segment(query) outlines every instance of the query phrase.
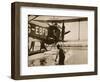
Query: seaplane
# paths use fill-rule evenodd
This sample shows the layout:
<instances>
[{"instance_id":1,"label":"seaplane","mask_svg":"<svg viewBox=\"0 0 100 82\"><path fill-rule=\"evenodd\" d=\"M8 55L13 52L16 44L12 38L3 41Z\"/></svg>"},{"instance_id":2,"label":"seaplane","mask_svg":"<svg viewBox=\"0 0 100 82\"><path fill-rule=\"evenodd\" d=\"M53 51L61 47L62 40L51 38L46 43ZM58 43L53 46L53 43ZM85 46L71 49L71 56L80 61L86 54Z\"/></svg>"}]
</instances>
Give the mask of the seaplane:
<instances>
[{"instance_id":1,"label":"seaplane","mask_svg":"<svg viewBox=\"0 0 100 82\"><path fill-rule=\"evenodd\" d=\"M68 17L54 16L50 16L34 15L28 15L28 37L30 37L34 39L38 39L41 43L42 47L43 45L45 49L45 51L47 51L44 45L44 44L49 45L55 44L53 45L55 45L59 42L64 42L64 36L72 31L69 30L65 31L65 23L68 22L78 21L87 20L87 18L83 17L84 18L80 17L77 17L73 19L73 17ZM39 53L45 52L40 50L34 51L30 51L30 48L29 51L29 56L32 55ZM34 43L32 43L33 45L34 48Z\"/></svg>"}]
</instances>

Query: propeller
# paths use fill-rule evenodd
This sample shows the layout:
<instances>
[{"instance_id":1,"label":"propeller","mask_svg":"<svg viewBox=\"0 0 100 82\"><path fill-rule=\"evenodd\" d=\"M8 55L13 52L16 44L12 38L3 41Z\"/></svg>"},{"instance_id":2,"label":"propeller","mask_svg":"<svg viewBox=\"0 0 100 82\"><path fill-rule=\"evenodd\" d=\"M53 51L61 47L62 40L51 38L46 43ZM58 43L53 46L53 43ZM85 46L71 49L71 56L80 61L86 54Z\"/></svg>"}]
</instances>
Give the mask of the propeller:
<instances>
[{"instance_id":1,"label":"propeller","mask_svg":"<svg viewBox=\"0 0 100 82\"><path fill-rule=\"evenodd\" d=\"M62 26L62 35L61 33L62 37L62 41L64 41L64 37L65 29L64 21L63 19Z\"/></svg>"}]
</instances>

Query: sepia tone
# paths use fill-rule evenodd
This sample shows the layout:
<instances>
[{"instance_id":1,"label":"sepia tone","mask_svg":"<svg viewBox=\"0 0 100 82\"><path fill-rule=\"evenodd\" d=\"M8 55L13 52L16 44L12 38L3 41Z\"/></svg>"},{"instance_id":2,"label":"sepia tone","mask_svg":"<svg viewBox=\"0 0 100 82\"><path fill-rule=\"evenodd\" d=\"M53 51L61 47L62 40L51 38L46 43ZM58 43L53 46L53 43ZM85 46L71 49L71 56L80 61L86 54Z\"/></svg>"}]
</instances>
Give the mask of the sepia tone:
<instances>
[{"instance_id":1,"label":"sepia tone","mask_svg":"<svg viewBox=\"0 0 100 82\"><path fill-rule=\"evenodd\" d=\"M32 15L28 15L28 66L41 66L58 65L70 65L87 64L88 62L88 56L87 52L88 46L87 42L88 40L88 24L87 26L88 19L85 17L78 17L60 16L46 16ZM61 56L60 56L60 50L64 50L63 51L61 54L64 54L64 58ZM57 45L59 45L61 49L57 49ZM64 63L61 63L62 62Z\"/></svg>"},{"instance_id":2,"label":"sepia tone","mask_svg":"<svg viewBox=\"0 0 100 82\"><path fill-rule=\"evenodd\" d=\"M11 28L12 32L12 38L11 42L12 46L11 61L11 78L14 79L18 80L21 79L27 79L46 78L63 77L76 76L93 75L97 75L98 70L97 67L97 57L98 59L97 52L97 47L98 43L97 41L98 37L97 32L98 28L97 19L98 18L97 13L98 12L97 7L87 6L66 5L48 4L34 3L18 2L14 2L15 3L12 3L11 11L12 9L11 15L12 13L12 24ZM33 75L21 75L21 66L25 64L26 63L25 61L22 65L20 62L21 62L20 58L21 60L20 54L21 56L20 45L20 39L21 35L20 32L22 32L20 28L22 23L20 22L21 20L20 13L21 11L19 10L23 7L29 7L48 8L52 9L54 8L61 9L65 9L80 10L93 11L94 13L94 32L93 30L94 36L94 41L93 45L94 45L93 49L94 53L94 67L93 65L94 70L92 71L78 72L72 73L74 72L68 73L65 70L65 73L45 74L46 73L42 74L36 75L33 73ZM63 54L65 55L65 59L64 58L60 58L60 60L63 59L64 59L64 61L63 65L71 65L73 68L72 64L73 65L76 67L78 66L76 65L81 65L88 64L89 58L87 58L87 56L92 54L86 54L89 52L87 52L89 48L90 45L87 44L90 42L86 42L92 37L87 36L88 32L87 29L91 29L92 28L87 26L90 26L86 24L89 24L88 19L85 17L64 17L62 18L61 16L41 16L41 17L39 15L30 14L27 16L28 22L27 31L28 35L28 46L27 51L28 49L28 56L27 54L28 60L26 60L30 69L31 66L32 67L36 66L40 68L41 65L44 69L44 66L52 66L53 68L53 65L60 65L59 58L57 58L58 60L56 60L55 56L52 53L55 51L55 52L59 52L61 50L58 50L57 46L60 45L60 49L61 49L66 53L67 49L70 53L69 57L68 58L68 54ZM43 23L51 25L50 27L55 24L55 22L60 26L61 24L60 34L58 40L56 39L55 34L56 34L59 35L59 33L57 34L55 30L54 31L53 36L53 40L51 40L45 39L43 40L45 45L45 47L40 47L41 43L38 47L38 42L42 41L43 38L41 38L42 37L47 34L46 38L47 36L51 39L50 36L51 38L50 34L48 35L48 31L44 33L44 29L41 33L41 29L40 26L45 27ZM35 26L37 30L33 33L31 28L34 23L30 23L30 21L37 20L37 18L39 23L35 24L36 26ZM50 56L54 56L54 58L56 61L52 61L55 63L53 64L44 62L44 60L48 60L46 56L49 58L52 58ZM47 47L47 43L50 42L55 42L55 48L52 43L53 48ZM73 32L72 29L70 27L79 27L79 28L78 34L75 28L73 28ZM77 40L75 39L76 35L74 35L77 33L78 35L77 35L78 39ZM49 55L49 57L46 52L50 53L53 55ZM67 27L66 31L64 30L65 26ZM50 19L44 19L48 17L50 17ZM79 23L75 24L74 23L75 21ZM34 47L30 46L32 45L30 44L35 45ZM65 64L66 60L65 61L66 58L68 62L66 63ZM50 26L46 26L47 30L48 28ZM43 36L39 37L37 37L41 35L43 34ZM31 34L34 35L36 36L31 36ZM67 40L65 40L65 35L66 37ZM53 32L53 31L48 30L50 31L49 32ZM43 61L41 62L40 60L42 59ZM37 59L39 61L36 63ZM46 48L48 50L46 51L45 50ZM43 19L41 21L40 18ZM85 61L83 64L83 61L84 60ZM29 39L30 37L32 40ZM81 55L83 54L85 54L86 55ZM68 27L67 25L69 25L69 27ZM39 27L36 27L37 25ZM88 39L85 38L89 37L88 38ZM34 40L33 41L33 42L30 41ZM52 50L52 51L50 50L51 48ZM51 52L48 52L49 50ZM25 69L26 73L28 70L26 71ZM70 28L71 30L68 29ZM61 66L56 66L59 67ZM68 24L66 25L64 24ZM72 36L73 34L73 38ZM44 54L45 53L46 53L45 55ZM72 53L72 57L71 55ZM78 55L79 53L80 55ZM88 22L85 22L86 21ZM83 28L80 28L81 27ZM35 41L35 44L34 43ZM74 51L76 52L73 52ZM42 54L43 53L43 56ZM51 60L50 61L51 63ZM34 73L34 70L33 71Z\"/></svg>"}]
</instances>

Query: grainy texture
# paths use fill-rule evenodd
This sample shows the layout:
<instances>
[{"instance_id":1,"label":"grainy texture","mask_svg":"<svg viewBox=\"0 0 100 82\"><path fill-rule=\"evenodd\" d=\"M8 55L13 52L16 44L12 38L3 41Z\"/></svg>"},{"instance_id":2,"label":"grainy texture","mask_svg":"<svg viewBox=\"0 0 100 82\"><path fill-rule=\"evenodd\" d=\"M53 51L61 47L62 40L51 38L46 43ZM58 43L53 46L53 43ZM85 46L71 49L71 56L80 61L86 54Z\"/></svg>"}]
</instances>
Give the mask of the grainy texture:
<instances>
[{"instance_id":1,"label":"grainy texture","mask_svg":"<svg viewBox=\"0 0 100 82\"><path fill-rule=\"evenodd\" d=\"M48 4L32 3L17 2L13 2L15 3L12 3L12 17L11 15L12 19L12 34L11 32L12 36L11 34L12 38L12 44L11 42L12 46L12 59L11 57L12 61L12 65L11 69L12 67L12 72L10 73L12 73L11 77L14 79L18 80L19 79L29 79L42 78L46 78L61 77L73 76L88 75L92 75L97 74L97 7L81 6L66 5L62 5ZM95 30L94 29L95 34L94 32L95 36L94 41L95 46L94 55L94 61L95 59L94 63L95 65L94 70L95 68L94 72L85 72L79 73L81 72L75 73L67 73L55 74L51 74L37 75L21 76L20 73L20 9L22 6L25 7L42 7L51 8L66 9L70 9L85 10L89 11L93 10L95 13L95 22L94 20L95 24L94 28Z\"/></svg>"}]
</instances>

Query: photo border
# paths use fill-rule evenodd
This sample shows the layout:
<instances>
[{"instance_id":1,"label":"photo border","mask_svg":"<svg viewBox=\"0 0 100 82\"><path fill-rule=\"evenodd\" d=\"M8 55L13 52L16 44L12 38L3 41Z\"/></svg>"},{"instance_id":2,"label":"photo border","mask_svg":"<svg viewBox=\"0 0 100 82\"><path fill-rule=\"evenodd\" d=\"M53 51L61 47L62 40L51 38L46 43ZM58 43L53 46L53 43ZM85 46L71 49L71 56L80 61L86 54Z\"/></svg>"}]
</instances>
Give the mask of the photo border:
<instances>
[{"instance_id":1,"label":"photo border","mask_svg":"<svg viewBox=\"0 0 100 82\"><path fill-rule=\"evenodd\" d=\"M15 2L11 4L11 78L14 79L18 80L25 79L30 79L43 78L47 78L62 77L77 76L92 75L97 75L97 47L98 41L96 40L98 40L97 36L98 38L97 33L98 32L97 25L98 24L97 21L98 23L97 18L97 7L85 6L68 5L48 4L38 3L34 3L20 2ZM94 72L84 72L68 73L52 74L35 75L27 75L23 76L25 75L21 76L20 73L20 8L22 7L37 7L42 8L40 7L45 8L51 8L64 9L68 9L83 10L94 11L95 16L94 17L94 48L95 46L94 51Z\"/></svg>"}]
</instances>

